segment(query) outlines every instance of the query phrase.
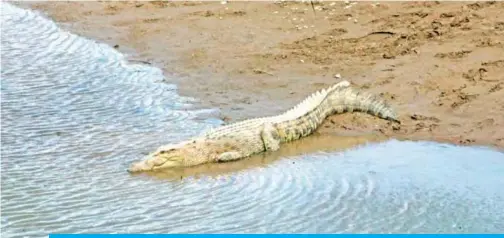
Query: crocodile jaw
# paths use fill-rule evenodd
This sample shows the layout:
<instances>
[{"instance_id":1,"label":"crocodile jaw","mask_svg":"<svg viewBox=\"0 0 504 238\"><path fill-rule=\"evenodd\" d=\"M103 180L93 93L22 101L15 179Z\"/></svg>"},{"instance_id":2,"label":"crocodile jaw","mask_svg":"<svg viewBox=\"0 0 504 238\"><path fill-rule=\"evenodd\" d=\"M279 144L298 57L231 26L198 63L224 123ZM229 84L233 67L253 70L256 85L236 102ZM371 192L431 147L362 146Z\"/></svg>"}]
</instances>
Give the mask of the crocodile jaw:
<instances>
[{"instance_id":1,"label":"crocodile jaw","mask_svg":"<svg viewBox=\"0 0 504 238\"><path fill-rule=\"evenodd\" d=\"M148 156L141 161L140 161L132 163L130 167L126 170L131 173L138 172L154 171L157 170L170 168L181 167L181 162L172 158L167 158L151 156Z\"/></svg>"}]
</instances>

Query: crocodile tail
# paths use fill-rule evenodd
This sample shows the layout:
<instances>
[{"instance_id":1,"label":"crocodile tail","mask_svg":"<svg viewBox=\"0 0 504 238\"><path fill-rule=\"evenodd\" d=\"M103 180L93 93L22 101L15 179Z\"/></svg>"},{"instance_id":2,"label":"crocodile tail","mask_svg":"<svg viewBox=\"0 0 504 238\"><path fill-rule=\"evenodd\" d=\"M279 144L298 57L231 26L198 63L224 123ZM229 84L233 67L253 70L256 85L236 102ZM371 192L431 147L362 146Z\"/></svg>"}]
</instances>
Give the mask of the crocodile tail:
<instances>
[{"instance_id":1,"label":"crocodile tail","mask_svg":"<svg viewBox=\"0 0 504 238\"><path fill-rule=\"evenodd\" d=\"M356 111L360 111L366 113L388 120L400 123L399 118L397 114L393 108L382 98L370 93L362 91L358 89L351 87L347 87L336 90L333 94L333 102L334 110L338 112L348 111L349 112Z\"/></svg>"}]
</instances>

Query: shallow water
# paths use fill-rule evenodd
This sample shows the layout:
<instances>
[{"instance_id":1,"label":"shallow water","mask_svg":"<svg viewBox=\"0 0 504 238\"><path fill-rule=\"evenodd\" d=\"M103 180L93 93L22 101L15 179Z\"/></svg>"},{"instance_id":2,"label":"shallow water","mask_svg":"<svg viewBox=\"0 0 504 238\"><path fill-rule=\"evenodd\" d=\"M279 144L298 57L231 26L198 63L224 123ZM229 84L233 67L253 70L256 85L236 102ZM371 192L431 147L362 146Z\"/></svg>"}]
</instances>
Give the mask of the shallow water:
<instances>
[{"instance_id":1,"label":"shallow water","mask_svg":"<svg viewBox=\"0 0 504 238\"><path fill-rule=\"evenodd\" d=\"M1 137L1 204L2 210L1 227L2 237L40 237L52 233L102 233L273 232L504 232L504 178L504 153L485 148L462 147L426 142L405 142L364 137L352 138L313 136L286 146L278 152L255 156L248 160L148 175L130 175L125 170L130 163L161 144L172 142L195 134L219 122L211 119L212 110L196 110L191 105L193 99L178 96L174 85L165 84L160 69L126 63L123 56L110 47L62 31L53 23L30 11L23 10L2 2Z\"/></svg>"}]
</instances>

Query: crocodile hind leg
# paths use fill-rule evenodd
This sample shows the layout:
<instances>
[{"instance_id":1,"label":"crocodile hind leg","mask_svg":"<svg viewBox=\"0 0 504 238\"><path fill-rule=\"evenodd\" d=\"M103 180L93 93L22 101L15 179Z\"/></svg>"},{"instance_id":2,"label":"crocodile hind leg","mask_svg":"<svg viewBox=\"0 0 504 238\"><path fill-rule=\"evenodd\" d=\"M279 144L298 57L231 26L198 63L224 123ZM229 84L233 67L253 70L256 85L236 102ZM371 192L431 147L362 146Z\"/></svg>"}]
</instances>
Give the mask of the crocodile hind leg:
<instances>
[{"instance_id":1,"label":"crocodile hind leg","mask_svg":"<svg viewBox=\"0 0 504 238\"><path fill-rule=\"evenodd\" d=\"M277 129L271 124L273 123L264 123L261 132L261 138L264 144L265 151L275 151L279 149L280 147L280 138Z\"/></svg>"}]
</instances>

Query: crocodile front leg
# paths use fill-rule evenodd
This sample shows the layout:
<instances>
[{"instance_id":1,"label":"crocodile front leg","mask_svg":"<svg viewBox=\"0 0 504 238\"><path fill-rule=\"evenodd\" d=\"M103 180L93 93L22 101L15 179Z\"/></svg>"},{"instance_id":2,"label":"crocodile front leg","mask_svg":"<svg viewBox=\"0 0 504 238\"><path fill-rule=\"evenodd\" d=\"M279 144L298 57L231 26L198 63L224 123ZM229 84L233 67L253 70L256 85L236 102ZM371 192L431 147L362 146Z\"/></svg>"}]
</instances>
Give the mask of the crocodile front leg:
<instances>
[{"instance_id":1,"label":"crocodile front leg","mask_svg":"<svg viewBox=\"0 0 504 238\"><path fill-rule=\"evenodd\" d=\"M280 137L278 133L278 130L274 127L272 123L267 122L263 124L263 127L261 131L261 138L264 144L265 151L275 151L279 149L280 147Z\"/></svg>"},{"instance_id":2,"label":"crocodile front leg","mask_svg":"<svg viewBox=\"0 0 504 238\"><path fill-rule=\"evenodd\" d=\"M235 151L228 151L230 152L225 152L219 155L216 161L219 162L224 162L237 160L243 157L244 157L241 152Z\"/></svg>"}]
</instances>

